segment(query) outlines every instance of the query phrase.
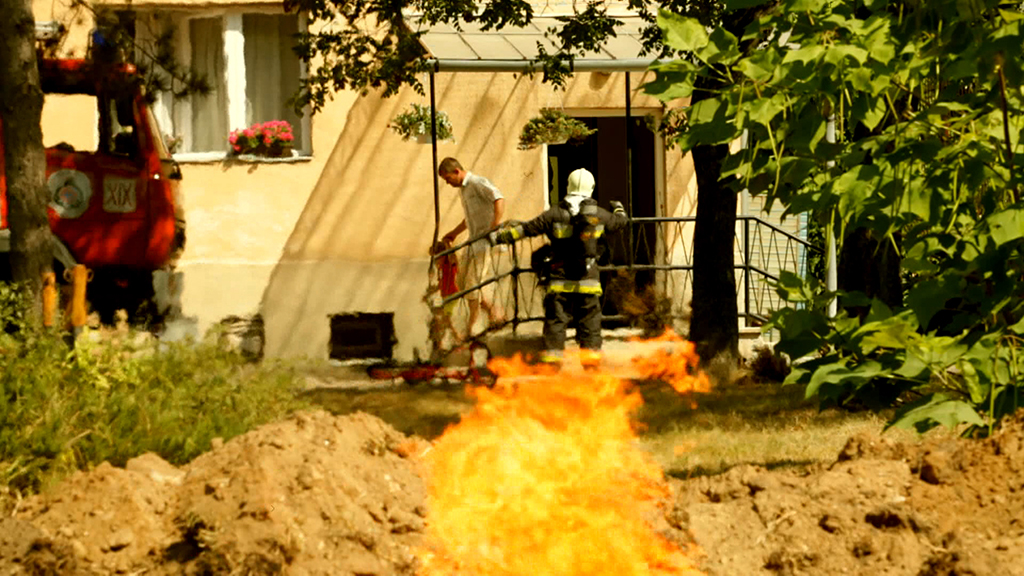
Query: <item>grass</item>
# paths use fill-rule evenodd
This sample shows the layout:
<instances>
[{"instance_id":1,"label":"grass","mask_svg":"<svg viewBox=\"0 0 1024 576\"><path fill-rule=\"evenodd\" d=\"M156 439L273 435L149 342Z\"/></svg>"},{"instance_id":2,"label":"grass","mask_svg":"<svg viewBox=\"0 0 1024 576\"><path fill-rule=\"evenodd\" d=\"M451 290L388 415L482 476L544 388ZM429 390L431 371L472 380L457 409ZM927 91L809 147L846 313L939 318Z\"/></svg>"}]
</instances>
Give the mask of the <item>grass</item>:
<instances>
[{"instance_id":1,"label":"grass","mask_svg":"<svg viewBox=\"0 0 1024 576\"><path fill-rule=\"evenodd\" d=\"M697 408L691 408L690 399L681 397L667 386L657 383L643 383L639 387L645 401L637 414L641 442L669 475L685 477L719 473L739 464L755 464L767 467L801 467L833 461L849 437L860 432L881 432L887 415L868 412L851 412L834 409L819 411L815 402L803 400L803 389L775 384L728 384L716 386L710 394L697 396ZM338 415L361 411L376 415L402 432L432 439L440 435L448 425L458 422L460 415L472 408L472 402L458 385L446 387L424 386L402 386L375 390L315 389L304 396ZM891 430L887 435L901 434L910 439L913 434Z\"/></svg>"},{"instance_id":2,"label":"grass","mask_svg":"<svg viewBox=\"0 0 1024 576\"><path fill-rule=\"evenodd\" d=\"M154 452L174 464L183 464L210 448L212 438L228 439L308 405L295 395L300 383L294 370L287 364L270 361L255 366L217 345L214 339L202 342L164 343L132 333L96 334L78 341L73 350L65 343L64 334L35 327L14 313L5 314L0 305L0 429L0 485L16 491L30 493L47 488L76 470L89 468L104 461L120 466L144 452ZM18 308L8 300L8 311Z\"/></svg>"},{"instance_id":3,"label":"grass","mask_svg":"<svg viewBox=\"0 0 1024 576\"><path fill-rule=\"evenodd\" d=\"M770 468L791 467L798 468L833 461L850 436L863 432L882 432L887 415L869 412L852 412L836 409L818 410L816 402L804 400L802 388L775 384L746 385L726 384L715 387L711 394L696 397L697 407L693 408L677 399L673 391L664 386L654 385L644 390L645 404L638 415L638 420L646 425L641 437L642 442L668 474L682 478L721 473L738 464L753 464ZM900 431L890 431L887 435L906 434Z\"/></svg>"}]
</instances>

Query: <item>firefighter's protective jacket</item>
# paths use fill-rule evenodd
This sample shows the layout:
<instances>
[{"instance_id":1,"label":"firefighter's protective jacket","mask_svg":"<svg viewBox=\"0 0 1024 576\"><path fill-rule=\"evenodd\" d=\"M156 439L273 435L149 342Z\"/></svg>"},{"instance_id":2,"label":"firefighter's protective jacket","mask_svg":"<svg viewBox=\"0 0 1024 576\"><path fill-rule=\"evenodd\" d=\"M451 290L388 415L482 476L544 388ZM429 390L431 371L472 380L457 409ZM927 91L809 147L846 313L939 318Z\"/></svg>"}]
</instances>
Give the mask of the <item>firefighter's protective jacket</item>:
<instances>
[{"instance_id":1,"label":"firefighter's protective jacket","mask_svg":"<svg viewBox=\"0 0 1024 576\"><path fill-rule=\"evenodd\" d=\"M599 207L593 198L584 198L579 204L579 213L573 216L568 202L564 200L530 221L513 225L494 232L490 236L492 244L511 243L522 238L545 235L550 239L552 255L547 292L598 294L602 292L596 259L598 239L605 234L614 232L624 227L629 219L619 203L613 213Z\"/></svg>"}]
</instances>

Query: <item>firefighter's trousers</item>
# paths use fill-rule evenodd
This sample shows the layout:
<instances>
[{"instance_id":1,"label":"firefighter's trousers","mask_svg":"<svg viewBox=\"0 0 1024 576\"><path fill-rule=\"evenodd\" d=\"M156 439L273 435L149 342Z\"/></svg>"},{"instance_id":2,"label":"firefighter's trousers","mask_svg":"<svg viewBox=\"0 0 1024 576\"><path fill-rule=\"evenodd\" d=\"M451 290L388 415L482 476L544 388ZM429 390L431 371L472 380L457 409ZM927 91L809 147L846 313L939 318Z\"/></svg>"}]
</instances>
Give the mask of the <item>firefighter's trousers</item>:
<instances>
[{"instance_id":1,"label":"firefighter's trousers","mask_svg":"<svg viewBox=\"0 0 1024 576\"><path fill-rule=\"evenodd\" d=\"M600 295L596 294L550 292L545 296L544 303L545 317L543 335L546 350L553 352L564 350L567 329L571 322L575 320L576 332L576 340L581 349L600 350L602 345L601 330L601 319L602 321Z\"/></svg>"}]
</instances>

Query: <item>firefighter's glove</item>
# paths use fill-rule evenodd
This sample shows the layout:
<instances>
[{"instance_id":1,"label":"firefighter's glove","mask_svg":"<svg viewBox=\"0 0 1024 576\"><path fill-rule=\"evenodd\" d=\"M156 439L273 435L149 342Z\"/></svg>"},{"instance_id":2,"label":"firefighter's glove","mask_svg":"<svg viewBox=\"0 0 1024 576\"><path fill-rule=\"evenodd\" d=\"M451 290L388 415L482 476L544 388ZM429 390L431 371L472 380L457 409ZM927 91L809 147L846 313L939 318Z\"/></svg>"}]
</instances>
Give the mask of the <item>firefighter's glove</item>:
<instances>
[{"instance_id":1,"label":"firefighter's glove","mask_svg":"<svg viewBox=\"0 0 1024 576\"><path fill-rule=\"evenodd\" d=\"M622 203L619 201L612 201L611 200L610 205L613 210L613 212L621 212L625 213L624 207Z\"/></svg>"},{"instance_id":2,"label":"firefighter's glove","mask_svg":"<svg viewBox=\"0 0 1024 576\"><path fill-rule=\"evenodd\" d=\"M515 221L510 221L501 225L500 227L489 233L488 238L492 246L499 244L507 244L512 243L522 236L520 223Z\"/></svg>"}]
</instances>

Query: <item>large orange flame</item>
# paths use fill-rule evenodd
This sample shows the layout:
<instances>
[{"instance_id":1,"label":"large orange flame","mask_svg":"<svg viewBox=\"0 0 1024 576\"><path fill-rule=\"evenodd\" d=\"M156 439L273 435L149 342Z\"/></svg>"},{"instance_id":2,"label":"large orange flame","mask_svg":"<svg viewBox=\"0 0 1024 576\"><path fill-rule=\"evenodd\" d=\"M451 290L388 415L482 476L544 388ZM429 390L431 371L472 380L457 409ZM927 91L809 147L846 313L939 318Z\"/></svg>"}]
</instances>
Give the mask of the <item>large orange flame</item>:
<instances>
[{"instance_id":1,"label":"large orange flame","mask_svg":"<svg viewBox=\"0 0 1024 576\"><path fill-rule=\"evenodd\" d=\"M470 388L477 405L460 423L447 429L426 455L428 491L427 545L421 556L421 576L558 576L699 574L681 550L656 532L648 520L668 491L660 467L638 447L630 415L642 402L639 393L628 390L628 382L608 374L592 372L552 372L549 368L529 365L518 358L493 360L490 367L500 376L496 388ZM700 390L702 385L691 385L688 390ZM654 364L641 364L651 371Z\"/></svg>"}]
</instances>

